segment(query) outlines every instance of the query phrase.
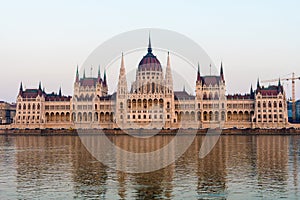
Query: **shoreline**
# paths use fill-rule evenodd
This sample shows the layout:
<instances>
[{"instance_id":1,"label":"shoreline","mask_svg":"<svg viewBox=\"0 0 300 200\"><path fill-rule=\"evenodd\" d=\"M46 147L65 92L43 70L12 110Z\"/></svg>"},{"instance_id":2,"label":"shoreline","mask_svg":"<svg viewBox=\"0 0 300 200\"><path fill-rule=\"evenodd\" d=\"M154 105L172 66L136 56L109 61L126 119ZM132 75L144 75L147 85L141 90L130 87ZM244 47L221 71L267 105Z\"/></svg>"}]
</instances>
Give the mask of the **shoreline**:
<instances>
[{"instance_id":1,"label":"shoreline","mask_svg":"<svg viewBox=\"0 0 300 200\"><path fill-rule=\"evenodd\" d=\"M40 136L72 136L85 135L83 134L90 135L111 135L115 136L122 135L134 135L138 136L145 135L143 136L152 135L195 135L193 134L200 135L206 135L209 129L180 129L180 131L177 129L164 129L160 130L152 129L129 129L125 130L117 129L93 129L79 130L73 129L69 130L65 129L13 129L15 130L7 129L0 129L0 135L12 136L16 136L20 135L25 136L33 136L31 135ZM211 129L208 134L215 134L212 132L216 131L217 135L221 131L221 135L246 135L244 136L251 135L300 135L300 129L293 128L273 129L257 129L259 128L253 129L249 128L247 129Z\"/></svg>"}]
</instances>

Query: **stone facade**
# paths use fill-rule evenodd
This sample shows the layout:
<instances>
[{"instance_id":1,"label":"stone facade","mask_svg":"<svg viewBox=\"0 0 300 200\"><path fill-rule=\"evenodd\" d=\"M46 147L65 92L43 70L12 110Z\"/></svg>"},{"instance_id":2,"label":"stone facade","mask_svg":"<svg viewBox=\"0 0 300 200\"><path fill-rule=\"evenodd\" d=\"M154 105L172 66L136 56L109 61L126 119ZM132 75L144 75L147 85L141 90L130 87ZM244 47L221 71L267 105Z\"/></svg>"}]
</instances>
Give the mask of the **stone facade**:
<instances>
[{"instance_id":1,"label":"stone facade","mask_svg":"<svg viewBox=\"0 0 300 200\"><path fill-rule=\"evenodd\" d=\"M9 124L11 124L13 121L14 116L15 118L16 106L15 104L11 104L3 101L0 101L0 125Z\"/></svg>"},{"instance_id":2,"label":"stone facade","mask_svg":"<svg viewBox=\"0 0 300 200\"><path fill-rule=\"evenodd\" d=\"M200 66L195 76L195 95L189 94L185 91L174 91L172 74L171 59L168 52L166 69L162 68L161 64L152 51L151 43L149 38L148 51L139 63L136 73L136 79L128 89L125 63L123 53L121 58L117 92L108 95L108 89L106 71L102 79L99 68L97 77L86 77L85 71L81 79L79 76L78 67L74 84L74 92L72 97L67 97L60 94L47 94L41 89L28 89L24 91L21 85L17 101L17 113L15 119L15 127L24 128L72 128L83 129L90 128L94 129L113 128L132 129L191 128L195 129L202 128L278 128L289 127L285 93L281 84L265 87L261 86L258 80L256 90L251 89L248 94L227 95L225 79L222 62L219 75L204 76L200 72Z\"/></svg>"},{"instance_id":3,"label":"stone facade","mask_svg":"<svg viewBox=\"0 0 300 200\"><path fill-rule=\"evenodd\" d=\"M22 129L31 128L29 129L38 128L69 128L73 126L70 119L70 113L71 97L62 95L60 90L58 94L52 93L48 94L43 90L41 88L41 82L38 89L29 89L23 90L22 83L21 83L17 99L16 108L16 115L14 121L13 128L18 128Z\"/></svg>"}]
</instances>

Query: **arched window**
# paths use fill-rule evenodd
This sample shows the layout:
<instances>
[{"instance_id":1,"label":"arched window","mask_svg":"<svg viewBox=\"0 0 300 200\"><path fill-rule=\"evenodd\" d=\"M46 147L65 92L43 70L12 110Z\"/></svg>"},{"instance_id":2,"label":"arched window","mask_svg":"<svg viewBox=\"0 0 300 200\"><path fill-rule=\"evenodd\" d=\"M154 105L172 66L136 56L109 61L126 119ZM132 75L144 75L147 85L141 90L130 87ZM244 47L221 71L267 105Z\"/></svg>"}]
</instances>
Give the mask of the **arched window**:
<instances>
[{"instance_id":1,"label":"arched window","mask_svg":"<svg viewBox=\"0 0 300 200\"><path fill-rule=\"evenodd\" d=\"M279 107L282 108L282 102L280 100L279 105Z\"/></svg>"},{"instance_id":2,"label":"arched window","mask_svg":"<svg viewBox=\"0 0 300 200\"><path fill-rule=\"evenodd\" d=\"M217 92L216 91L214 98L216 100L220 99L219 98L219 96Z\"/></svg>"},{"instance_id":3,"label":"arched window","mask_svg":"<svg viewBox=\"0 0 300 200\"><path fill-rule=\"evenodd\" d=\"M40 104L37 104L37 108L39 111L40 107Z\"/></svg>"},{"instance_id":4,"label":"arched window","mask_svg":"<svg viewBox=\"0 0 300 200\"><path fill-rule=\"evenodd\" d=\"M257 105L258 107L259 109L261 107L261 103L259 101Z\"/></svg>"},{"instance_id":5,"label":"arched window","mask_svg":"<svg viewBox=\"0 0 300 200\"><path fill-rule=\"evenodd\" d=\"M212 100L213 98L213 94L211 93L209 93L209 100Z\"/></svg>"},{"instance_id":6,"label":"arched window","mask_svg":"<svg viewBox=\"0 0 300 200\"><path fill-rule=\"evenodd\" d=\"M36 107L35 108L35 104L34 105L33 103L32 108L34 111Z\"/></svg>"},{"instance_id":7,"label":"arched window","mask_svg":"<svg viewBox=\"0 0 300 200\"><path fill-rule=\"evenodd\" d=\"M26 104L23 104L23 110L27 109L26 108Z\"/></svg>"},{"instance_id":8,"label":"arched window","mask_svg":"<svg viewBox=\"0 0 300 200\"><path fill-rule=\"evenodd\" d=\"M204 92L203 97L204 100L208 99L207 98L207 94L208 93Z\"/></svg>"}]
</instances>

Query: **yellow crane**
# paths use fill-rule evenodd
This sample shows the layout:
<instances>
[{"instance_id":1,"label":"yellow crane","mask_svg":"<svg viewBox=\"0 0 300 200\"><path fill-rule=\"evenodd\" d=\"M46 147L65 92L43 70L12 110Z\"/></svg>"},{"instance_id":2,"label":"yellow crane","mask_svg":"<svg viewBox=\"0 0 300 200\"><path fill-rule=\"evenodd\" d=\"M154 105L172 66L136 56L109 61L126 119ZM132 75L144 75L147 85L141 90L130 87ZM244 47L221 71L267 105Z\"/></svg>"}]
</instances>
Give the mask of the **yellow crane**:
<instances>
[{"instance_id":1,"label":"yellow crane","mask_svg":"<svg viewBox=\"0 0 300 200\"><path fill-rule=\"evenodd\" d=\"M281 81L292 81L292 117L293 121L296 121L296 103L295 86L295 80L300 80L300 77L296 77L294 72L293 72L291 77L285 78L280 78ZM271 80L263 80L262 83L267 82L275 82L279 80L277 79L273 79Z\"/></svg>"}]
</instances>

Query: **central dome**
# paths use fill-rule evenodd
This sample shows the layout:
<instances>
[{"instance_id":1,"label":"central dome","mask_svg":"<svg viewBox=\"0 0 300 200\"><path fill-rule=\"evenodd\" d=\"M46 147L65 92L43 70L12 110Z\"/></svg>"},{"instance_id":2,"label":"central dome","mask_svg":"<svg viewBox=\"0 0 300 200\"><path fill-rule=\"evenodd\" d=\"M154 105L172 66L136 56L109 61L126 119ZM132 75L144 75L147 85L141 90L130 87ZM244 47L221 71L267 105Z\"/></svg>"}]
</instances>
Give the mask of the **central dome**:
<instances>
[{"instance_id":1,"label":"central dome","mask_svg":"<svg viewBox=\"0 0 300 200\"><path fill-rule=\"evenodd\" d=\"M138 71L162 71L162 68L159 60L153 55L151 45L150 37L149 36L148 52L142 59L139 64L138 69Z\"/></svg>"}]
</instances>

